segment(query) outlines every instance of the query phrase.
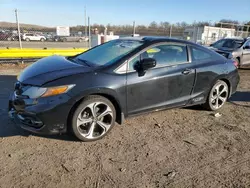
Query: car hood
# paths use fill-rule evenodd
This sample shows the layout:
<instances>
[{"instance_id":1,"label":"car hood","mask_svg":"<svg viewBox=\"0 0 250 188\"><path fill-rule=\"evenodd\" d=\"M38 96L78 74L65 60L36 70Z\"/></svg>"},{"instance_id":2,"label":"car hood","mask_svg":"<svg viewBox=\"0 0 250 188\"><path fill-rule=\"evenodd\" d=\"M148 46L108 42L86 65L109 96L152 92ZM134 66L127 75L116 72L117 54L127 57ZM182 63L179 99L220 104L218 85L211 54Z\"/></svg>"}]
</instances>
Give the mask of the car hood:
<instances>
[{"instance_id":1,"label":"car hood","mask_svg":"<svg viewBox=\"0 0 250 188\"><path fill-rule=\"evenodd\" d=\"M94 67L90 67L78 64L75 63L66 59L65 57L61 56L53 56L45 58L39 60L28 67L18 76L18 81L19 81L24 84L31 85L35 85L40 86L46 83L54 80L60 78L75 74L83 73L85 72L89 72L95 69Z\"/></svg>"},{"instance_id":2,"label":"car hood","mask_svg":"<svg viewBox=\"0 0 250 188\"><path fill-rule=\"evenodd\" d=\"M215 51L219 51L228 52L232 52L236 50L237 49L232 48L228 48L222 47L224 48L217 48L211 47L209 48Z\"/></svg>"}]
</instances>

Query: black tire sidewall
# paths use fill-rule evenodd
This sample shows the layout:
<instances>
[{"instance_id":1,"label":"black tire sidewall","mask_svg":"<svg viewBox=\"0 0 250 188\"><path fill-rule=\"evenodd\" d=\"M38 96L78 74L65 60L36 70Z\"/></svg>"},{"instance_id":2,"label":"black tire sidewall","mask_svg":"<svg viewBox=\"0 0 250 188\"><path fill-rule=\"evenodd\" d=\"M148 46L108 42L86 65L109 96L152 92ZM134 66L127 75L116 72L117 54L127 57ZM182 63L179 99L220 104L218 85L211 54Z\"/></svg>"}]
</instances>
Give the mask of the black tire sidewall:
<instances>
[{"instance_id":1,"label":"black tire sidewall","mask_svg":"<svg viewBox=\"0 0 250 188\"><path fill-rule=\"evenodd\" d=\"M98 140L102 138L108 134L111 130L115 124L116 116L116 111L114 106L107 98L100 96L91 96L86 98L85 98L81 104L77 107L72 117L71 126L71 130L74 135L79 139L85 142L89 142ZM77 128L77 119L79 114L82 110L83 109L88 105L94 102L103 102L107 104L112 110L113 112L113 117L112 121L111 126L107 132L103 135L100 137L93 139L88 139L82 136L79 132Z\"/></svg>"}]
</instances>

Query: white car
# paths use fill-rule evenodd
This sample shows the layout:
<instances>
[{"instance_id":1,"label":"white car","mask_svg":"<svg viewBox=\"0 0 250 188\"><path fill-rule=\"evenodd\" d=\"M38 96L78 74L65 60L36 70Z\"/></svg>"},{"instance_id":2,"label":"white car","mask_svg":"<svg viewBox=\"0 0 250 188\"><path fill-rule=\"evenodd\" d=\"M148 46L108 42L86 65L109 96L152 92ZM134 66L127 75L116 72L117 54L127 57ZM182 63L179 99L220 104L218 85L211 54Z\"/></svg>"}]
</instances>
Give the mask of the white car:
<instances>
[{"instance_id":1,"label":"white car","mask_svg":"<svg viewBox=\"0 0 250 188\"><path fill-rule=\"evenodd\" d=\"M26 41L42 41L42 42L46 40L45 36L44 36L37 34L29 33L25 33L24 35L23 33L22 39Z\"/></svg>"}]
</instances>

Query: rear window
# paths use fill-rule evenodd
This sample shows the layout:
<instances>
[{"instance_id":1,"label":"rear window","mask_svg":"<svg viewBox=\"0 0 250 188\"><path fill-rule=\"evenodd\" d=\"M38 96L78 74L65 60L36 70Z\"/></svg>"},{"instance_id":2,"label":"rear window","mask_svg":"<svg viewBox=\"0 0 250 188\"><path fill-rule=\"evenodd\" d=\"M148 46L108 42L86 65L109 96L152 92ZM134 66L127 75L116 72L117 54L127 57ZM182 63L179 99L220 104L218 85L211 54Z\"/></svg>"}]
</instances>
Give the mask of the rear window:
<instances>
[{"instance_id":1,"label":"rear window","mask_svg":"<svg viewBox=\"0 0 250 188\"><path fill-rule=\"evenodd\" d=\"M192 47L191 46L192 60L197 60L195 61L200 60L207 60L212 58L212 55L208 52L207 52L204 50L198 48Z\"/></svg>"}]
</instances>

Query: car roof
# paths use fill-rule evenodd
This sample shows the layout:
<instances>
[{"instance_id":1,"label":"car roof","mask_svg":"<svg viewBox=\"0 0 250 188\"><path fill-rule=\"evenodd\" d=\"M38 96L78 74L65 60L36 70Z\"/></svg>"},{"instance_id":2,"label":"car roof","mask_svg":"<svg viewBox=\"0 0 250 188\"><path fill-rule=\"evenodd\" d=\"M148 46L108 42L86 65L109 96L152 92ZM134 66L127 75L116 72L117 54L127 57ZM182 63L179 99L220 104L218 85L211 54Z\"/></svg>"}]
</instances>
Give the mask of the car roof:
<instances>
[{"instance_id":1,"label":"car roof","mask_svg":"<svg viewBox=\"0 0 250 188\"><path fill-rule=\"evenodd\" d=\"M146 36L142 37L142 36L140 37L124 37L119 39L124 40L132 40L143 41L155 43L158 42L178 42L188 44L197 45L197 44L190 41L183 40L179 39L176 39L168 37L148 36L144 37Z\"/></svg>"}]
</instances>

